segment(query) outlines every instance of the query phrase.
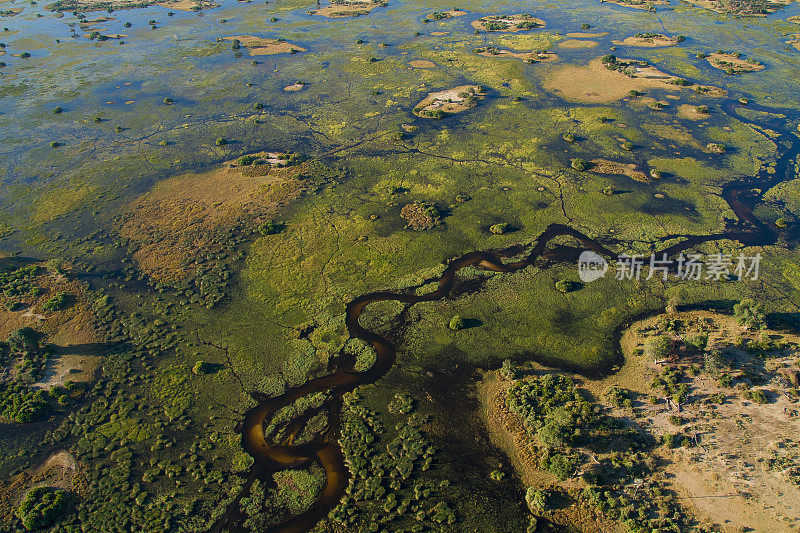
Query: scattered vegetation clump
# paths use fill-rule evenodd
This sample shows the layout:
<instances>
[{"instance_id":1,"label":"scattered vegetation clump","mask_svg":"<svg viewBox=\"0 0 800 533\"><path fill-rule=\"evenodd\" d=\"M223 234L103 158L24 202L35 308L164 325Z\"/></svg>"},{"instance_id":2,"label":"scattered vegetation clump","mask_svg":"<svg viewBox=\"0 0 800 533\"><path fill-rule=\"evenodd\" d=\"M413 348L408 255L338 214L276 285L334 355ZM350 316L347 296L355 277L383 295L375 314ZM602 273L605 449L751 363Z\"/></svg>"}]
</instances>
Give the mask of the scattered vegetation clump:
<instances>
[{"instance_id":1,"label":"scattered vegetation clump","mask_svg":"<svg viewBox=\"0 0 800 533\"><path fill-rule=\"evenodd\" d=\"M285 229L285 224L281 222L277 222L273 220L269 220L264 223L260 225L258 229L260 234L263 236L275 235L281 232Z\"/></svg>"},{"instance_id":2,"label":"scattered vegetation clump","mask_svg":"<svg viewBox=\"0 0 800 533\"><path fill-rule=\"evenodd\" d=\"M571 160L570 166L574 169L581 172L587 170L589 166L589 162L580 158L576 158Z\"/></svg>"},{"instance_id":3,"label":"scattered vegetation clump","mask_svg":"<svg viewBox=\"0 0 800 533\"><path fill-rule=\"evenodd\" d=\"M506 406L510 412L520 417L528 431L534 434L546 444L553 446L562 446L579 443L587 436L589 430L601 420L592 404L582 394L570 378L556 374L547 374L541 377L532 377L522 381L515 382L509 390L506 400Z\"/></svg>"},{"instance_id":4,"label":"scattered vegetation clump","mask_svg":"<svg viewBox=\"0 0 800 533\"><path fill-rule=\"evenodd\" d=\"M459 315L454 315L451 319L448 324L448 328L453 331L458 331L466 328L466 323L464 319Z\"/></svg>"},{"instance_id":5,"label":"scattered vegetation clump","mask_svg":"<svg viewBox=\"0 0 800 533\"><path fill-rule=\"evenodd\" d=\"M16 512L17 516L21 521L26 530L30 531L44 528L53 524L64 511L69 502L69 496L66 491L57 489L50 487L41 486L30 489L20 504Z\"/></svg>"},{"instance_id":6,"label":"scattered vegetation clump","mask_svg":"<svg viewBox=\"0 0 800 533\"><path fill-rule=\"evenodd\" d=\"M734 315L739 324L749 329L759 329L765 326L766 322L766 316L763 305L750 298L747 298L742 300L734 305Z\"/></svg>"},{"instance_id":7,"label":"scattered vegetation clump","mask_svg":"<svg viewBox=\"0 0 800 533\"><path fill-rule=\"evenodd\" d=\"M407 228L417 231L431 229L441 223L441 213L434 205L426 202L413 202L404 206L401 210L401 217L407 221Z\"/></svg>"},{"instance_id":8,"label":"scattered vegetation clump","mask_svg":"<svg viewBox=\"0 0 800 533\"><path fill-rule=\"evenodd\" d=\"M344 348L344 352L354 358L353 369L358 372L362 372L371 368L375 363L377 359L377 353L372 345L361 339L354 338L347 341Z\"/></svg>"},{"instance_id":9,"label":"scattered vegetation clump","mask_svg":"<svg viewBox=\"0 0 800 533\"><path fill-rule=\"evenodd\" d=\"M50 299L43 304L43 308L47 311L59 311L67 308L74 300L74 296L69 294L63 293L58 293Z\"/></svg>"},{"instance_id":10,"label":"scattered vegetation clump","mask_svg":"<svg viewBox=\"0 0 800 533\"><path fill-rule=\"evenodd\" d=\"M383 528L389 530L438 529L445 525L456 524L456 514L445 501L436 495L445 484L434 485L421 480L422 473L431 469L436 449L427 440L421 428L428 422L429 417L413 413L395 425L393 431L387 431L377 414L360 404L360 393L356 392L345 395L340 442L351 477L345 496L329 516L334 523L349 530L379 531ZM409 402L405 398L400 405L407 406ZM391 408L395 413L401 414L401 410ZM409 412L405 406L402 411Z\"/></svg>"},{"instance_id":11,"label":"scattered vegetation clump","mask_svg":"<svg viewBox=\"0 0 800 533\"><path fill-rule=\"evenodd\" d=\"M572 292L578 290L582 287L582 283L563 279L556 282L555 286L558 291L566 294L567 293Z\"/></svg>"},{"instance_id":12,"label":"scattered vegetation clump","mask_svg":"<svg viewBox=\"0 0 800 533\"><path fill-rule=\"evenodd\" d=\"M489 231L493 234L502 234L507 232L509 228L509 224L507 223L498 223L490 226Z\"/></svg>"}]
</instances>

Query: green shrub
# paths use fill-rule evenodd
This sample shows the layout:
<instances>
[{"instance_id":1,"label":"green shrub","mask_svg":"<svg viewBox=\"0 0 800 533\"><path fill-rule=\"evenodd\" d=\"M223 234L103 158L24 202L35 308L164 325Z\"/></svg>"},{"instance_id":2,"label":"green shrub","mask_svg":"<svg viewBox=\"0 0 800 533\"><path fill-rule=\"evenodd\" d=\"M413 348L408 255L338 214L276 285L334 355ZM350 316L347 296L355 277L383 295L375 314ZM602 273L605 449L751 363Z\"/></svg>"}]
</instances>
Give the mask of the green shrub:
<instances>
[{"instance_id":1,"label":"green shrub","mask_svg":"<svg viewBox=\"0 0 800 533\"><path fill-rule=\"evenodd\" d=\"M463 318L459 315L454 315L451 319L448 324L448 328L454 331L458 331L463 329L466 327L466 323Z\"/></svg>"},{"instance_id":2,"label":"green shrub","mask_svg":"<svg viewBox=\"0 0 800 533\"><path fill-rule=\"evenodd\" d=\"M53 297L43 304L43 308L48 311L58 311L67 308L75 298L65 293L59 293Z\"/></svg>"},{"instance_id":3,"label":"green shrub","mask_svg":"<svg viewBox=\"0 0 800 533\"><path fill-rule=\"evenodd\" d=\"M573 281L563 279L556 282L555 286L558 291L565 293L572 292L581 288L582 287L581 283Z\"/></svg>"},{"instance_id":4,"label":"green shrub","mask_svg":"<svg viewBox=\"0 0 800 533\"><path fill-rule=\"evenodd\" d=\"M213 372L215 365L201 360L196 362L191 371L196 375L207 374Z\"/></svg>"},{"instance_id":5,"label":"green shrub","mask_svg":"<svg viewBox=\"0 0 800 533\"><path fill-rule=\"evenodd\" d=\"M280 233L285 227L285 223L277 222L273 220L269 220L262 224L259 228L259 233L264 236L272 235Z\"/></svg>"},{"instance_id":6,"label":"green shrub","mask_svg":"<svg viewBox=\"0 0 800 533\"><path fill-rule=\"evenodd\" d=\"M585 171L588 167L588 162L582 159L576 158L571 161L571 167L574 169L578 171Z\"/></svg>"},{"instance_id":7,"label":"green shrub","mask_svg":"<svg viewBox=\"0 0 800 533\"><path fill-rule=\"evenodd\" d=\"M734 305L734 316L741 325L751 329L756 329L762 327L765 323L766 317L763 305L750 298L747 298Z\"/></svg>"},{"instance_id":8,"label":"green shrub","mask_svg":"<svg viewBox=\"0 0 800 533\"><path fill-rule=\"evenodd\" d=\"M491 226L490 225L489 231L494 234L502 234L506 232L509 226L509 224L505 223L498 223Z\"/></svg>"},{"instance_id":9,"label":"green shrub","mask_svg":"<svg viewBox=\"0 0 800 533\"><path fill-rule=\"evenodd\" d=\"M44 528L53 524L64 511L69 502L69 495L66 491L60 490L50 487L36 487L29 491L17 509L16 513L23 525L28 531Z\"/></svg>"}]
</instances>

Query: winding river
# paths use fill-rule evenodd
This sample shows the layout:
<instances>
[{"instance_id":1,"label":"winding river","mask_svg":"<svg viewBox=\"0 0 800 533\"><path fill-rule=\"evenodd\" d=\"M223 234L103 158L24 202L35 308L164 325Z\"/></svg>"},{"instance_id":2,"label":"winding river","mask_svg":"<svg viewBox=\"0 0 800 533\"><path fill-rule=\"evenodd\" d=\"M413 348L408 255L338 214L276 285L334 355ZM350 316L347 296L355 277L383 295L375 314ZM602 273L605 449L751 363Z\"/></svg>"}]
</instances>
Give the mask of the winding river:
<instances>
[{"instance_id":1,"label":"winding river","mask_svg":"<svg viewBox=\"0 0 800 533\"><path fill-rule=\"evenodd\" d=\"M568 246L547 247L552 239L563 236L571 237L590 250L608 257L616 255L598 241L567 225L553 223L548 226L531 245L511 247L503 250L470 252L450 262L438 281L438 289L422 296L413 293L381 291L369 293L353 299L346 307L346 325L349 335L368 342L378 352L375 364L365 372L355 372L353 359L343 357L340 366L334 373L310 381L273 398L257 398L259 404L246 413L239 427L243 447L255 460L239 498L248 492L251 484L256 478L270 481L274 472L316 461L325 469L326 480L321 495L308 510L270 529L271 533L300 533L310 529L338 504L348 485L350 475L337 439L343 395L361 385L375 382L391 369L395 361L396 349L389 340L361 326L359 319L366 308L375 302L396 301L410 306L420 302L439 300L451 295L456 281L456 275L461 269L472 266L499 273L511 273L532 265L540 258L550 261L574 261L582 249ZM763 169L756 178L735 180L723 187L722 196L739 219L730 228L720 234L683 236L683 240L656 253L672 256L705 242L723 239L735 240L747 245L764 245L774 243L777 237L774 230L755 216L753 210L766 191L790 175L795 158L798 154L798 144L792 133L782 135L778 142L788 141L791 147L778 159L774 174ZM265 425L279 409L306 395L326 391L330 392L329 411L329 429L308 443L299 445L272 445L265 440ZM238 498L231 503L212 531L245 531ZM736 114L739 121L750 122L730 108L726 112ZM755 187L761 190L755 194L751 193Z\"/></svg>"}]
</instances>

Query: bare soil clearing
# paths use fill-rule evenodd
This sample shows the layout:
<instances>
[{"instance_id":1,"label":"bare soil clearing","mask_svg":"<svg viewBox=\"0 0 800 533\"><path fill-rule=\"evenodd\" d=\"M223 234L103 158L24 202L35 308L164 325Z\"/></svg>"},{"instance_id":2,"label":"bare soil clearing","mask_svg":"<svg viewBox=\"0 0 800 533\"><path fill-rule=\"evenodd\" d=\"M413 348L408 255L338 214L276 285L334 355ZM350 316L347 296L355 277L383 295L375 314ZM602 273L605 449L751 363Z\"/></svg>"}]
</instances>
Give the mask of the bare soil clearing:
<instances>
[{"instance_id":1,"label":"bare soil clearing","mask_svg":"<svg viewBox=\"0 0 800 533\"><path fill-rule=\"evenodd\" d=\"M730 521L729 531L737 527L748 527L755 531L796 531L800 514L800 485L791 482L791 463L800 468L800 404L790 377L798 375L796 345L800 342L800 335L766 330L763 335L775 342L785 342L794 347L764 358L740 347L742 340L757 341L758 334L743 329L733 317L704 311L666 315L690 325L683 337L704 333L708 335L707 351L724 347L734 386L723 386L713 375L703 372L696 376L686 375L690 401L679 406L675 404L642 402L636 404L636 421L646 431L657 435L676 432L676 427L670 416L680 416L682 423L679 427L683 434L698 435L700 445L689 448L663 449L663 457L672 463L666 470L675 476L672 485L697 507L697 512L716 523L725 524ZM663 370L664 364L656 364L643 355L634 355L645 345L649 330L663 317L655 317L635 324L623 335L622 343L626 364L618 375L597 386L597 392L614 384L639 392L642 398L660 394L650 385L654 376ZM746 396L751 390L762 390L768 403L760 404ZM677 363L685 367L698 361L678 358Z\"/></svg>"}]
</instances>

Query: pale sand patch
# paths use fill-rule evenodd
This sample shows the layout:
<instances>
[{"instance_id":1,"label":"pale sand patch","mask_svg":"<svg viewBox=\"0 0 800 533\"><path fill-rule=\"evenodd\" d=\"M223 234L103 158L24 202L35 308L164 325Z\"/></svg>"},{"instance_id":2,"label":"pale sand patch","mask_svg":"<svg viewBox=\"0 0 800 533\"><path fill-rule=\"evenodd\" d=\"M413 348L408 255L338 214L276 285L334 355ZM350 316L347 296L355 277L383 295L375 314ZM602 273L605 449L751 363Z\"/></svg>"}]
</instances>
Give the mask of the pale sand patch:
<instances>
[{"instance_id":1,"label":"pale sand patch","mask_svg":"<svg viewBox=\"0 0 800 533\"><path fill-rule=\"evenodd\" d=\"M528 14L517 14L508 16L498 15L484 17L472 22L472 27L479 30L486 31L491 31L514 32L537 28L544 28L546 24L543 20L539 19Z\"/></svg>"},{"instance_id":2,"label":"pale sand patch","mask_svg":"<svg viewBox=\"0 0 800 533\"><path fill-rule=\"evenodd\" d=\"M618 71L607 69L598 57L586 66L565 66L556 70L546 77L543 83L544 88L567 100L590 103L610 103L626 97L631 89L641 91L653 88L662 88L668 90L680 90L679 86L668 84L664 82L674 78L651 67L641 68L635 77L630 77Z\"/></svg>"},{"instance_id":3,"label":"pale sand patch","mask_svg":"<svg viewBox=\"0 0 800 533\"><path fill-rule=\"evenodd\" d=\"M790 44L797 49L800 50L800 34L791 34L790 36L789 34L790 39L785 41L786 44Z\"/></svg>"},{"instance_id":4,"label":"pale sand patch","mask_svg":"<svg viewBox=\"0 0 800 533\"><path fill-rule=\"evenodd\" d=\"M303 90L306 85L305 83L301 82L296 82L295 84L284 87L283 90L289 92L298 92Z\"/></svg>"},{"instance_id":5,"label":"pale sand patch","mask_svg":"<svg viewBox=\"0 0 800 533\"><path fill-rule=\"evenodd\" d=\"M603 37L610 34L607 32L589 33L583 32L573 32L565 34L568 37L580 39L593 39Z\"/></svg>"},{"instance_id":6,"label":"pale sand patch","mask_svg":"<svg viewBox=\"0 0 800 533\"><path fill-rule=\"evenodd\" d=\"M591 165L588 169L591 172L605 174L624 175L636 181L647 183L651 181L647 175L638 169L637 165L633 164L626 164L603 159L595 159L590 161Z\"/></svg>"},{"instance_id":7,"label":"pale sand patch","mask_svg":"<svg viewBox=\"0 0 800 533\"><path fill-rule=\"evenodd\" d=\"M800 15L796 16L792 16L788 18L787 17L787 21L792 23L799 24L800 24Z\"/></svg>"},{"instance_id":8,"label":"pale sand patch","mask_svg":"<svg viewBox=\"0 0 800 533\"><path fill-rule=\"evenodd\" d=\"M232 41L237 40L248 49L251 56L266 55L273 55L285 53L304 52L308 50L285 40L275 39L265 39L248 35L239 36L225 37L224 40Z\"/></svg>"},{"instance_id":9,"label":"pale sand patch","mask_svg":"<svg viewBox=\"0 0 800 533\"><path fill-rule=\"evenodd\" d=\"M686 104L684 104L678 107L678 116L685 119L697 121L703 120L707 120L710 116L706 113L699 113L696 109L697 106Z\"/></svg>"},{"instance_id":10,"label":"pale sand patch","mask_svg":"<svg viewBox=\"0 0 800 533\"><path fill-rule=\"evenodd\" d=\"M432 61L426 60L421 60L413 60L409 62L410 66L415 68L426 69L434 68L436 65Z\"/></svg>"},{"instance_id":11,"label":"pale sand patch","mask_svg":"<svg viewBox=\"0 0 800 533\"><path fill-rule=\"evenodd\" d=\"M754 60L746 60L740 57L736 57L735 53L715 53L710 53L707 59L710 65L721 70L733 69L736 73L743 72L755 72L763 70L767 67Z\"/></svg>"},{"instance_id":12,"label":"pale sand patch","mask_svg":"<svg viewBox=\"0 0 800 533\"><path fill-rule=\"evenodd\" d=\"M445 36L450 34L450 32L448 31L435 31L431 32L432 37L433 36Z\"/></svg>"},{"instance_id":13,"label":"pale sand patch","mask_svg":"<svg viewBox=\"0 0 800 533\"><path fill-rule=\"evenodd\" d=\"M558 46L568 49L581 49L592 48L597 47L599 43L589 40L584 40L568 39L558 43Z\"/></svg>"},{"instance_id":14,"label":"pale sand patch","mask_svg":"<svg viewBox=\"0 0 800 533\"><path fill-rule=\"evenodd\" d=\"M643 47L659 47L674 46L680 43L677 37L670 37L662 34L658 34L651 37L642 37L632 36L622 40L613 40L613 44L626 46Z\"/></svg>"},{"instance_id":15,"label":"pale sand patch","mask_svg":"<svg viewBox=\"0 0 800 533\"><path fill-rule=\"evenodd\" d=\"M54 345L53 355L48 359L45 365L42 379L33 386L48 390L55 386L65 386L67 381L82 382L88 382L92 381L105 355L98 344L99 339L93 330L87 327L85 321L73 319L62 326L56 334L47 339L48 344Z\"/></svg>"}]
</instances>

